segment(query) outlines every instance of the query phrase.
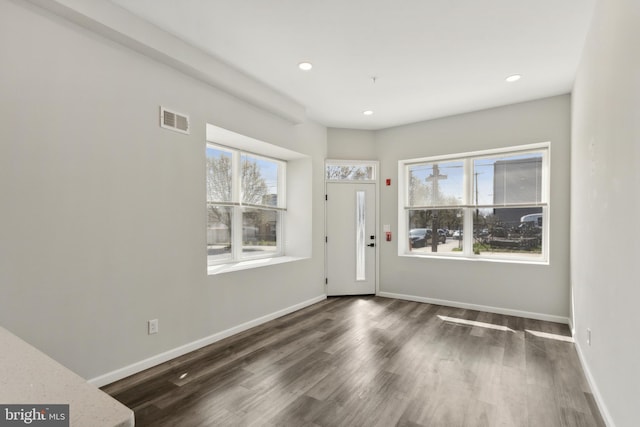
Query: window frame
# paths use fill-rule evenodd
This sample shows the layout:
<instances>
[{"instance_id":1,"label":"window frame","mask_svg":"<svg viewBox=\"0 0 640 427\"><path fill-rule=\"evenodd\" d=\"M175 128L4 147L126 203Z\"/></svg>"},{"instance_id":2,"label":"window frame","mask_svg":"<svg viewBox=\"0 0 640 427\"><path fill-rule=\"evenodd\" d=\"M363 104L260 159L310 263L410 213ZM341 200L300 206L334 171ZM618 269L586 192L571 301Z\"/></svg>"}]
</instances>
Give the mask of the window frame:
<instances>
[{"instance_id":1,"label":"window frame","mask_svg":"<svg viewBox=\"0 0 640 427\"><path fill-rule=\"evenodd\" d=\"M285 240L284 235L286 211L286 176L287 160L280 159L242 149L236 148L213 142L207 140L205 150L211 148L231 153L231 201L210 201L208 197L208 188L205 202L208 216L209 206L231 207L231 229L230 234L231 250L228 256L213 260L207 254L207 263L209 267L246 261L281 257L285 256ZM244 203L242 199L242 156L247 156L272 162L278 164L277 181L277 202L276 206L251 203ZM262 210L276 212L277 217L276 224L276 250L251 255L244 252L244 227L243 214L250 210ZM210 225L207 218L207 231Z\"/></svg>"},{"instance_id":2,"label":"window frame","mask_svg":"<svg viewBox=\"0 0 640 427\"><path fill-rule=\"evenodd\" d=\"M541 264L549 264L550 232L550 156L551 146L550 142L537 143L478 151L402 160L398 161L398 255L422 258L440 258ZM523 256L519 257L517 253L509 253L503 256L498 253L484 254L474 254L473 250L474 236L474 213L476 209L495 208L537 207L542 209L541 253L539 257ZM542 155L541 166L541 177L540 200L529 203L480 204L474 198L474 160L485 158L514 156L538 152ZM459 252L439 252L435 253L425 252L418 253L410 250L408 238L410 226L409 215L412 210L439 210L442 209L462 209L463 215L463 249ZM409 167L419 164L438 163L463 160L463 198L462 203L454 205L433 205L409 206Z\"/></svg>"}]
</instances>

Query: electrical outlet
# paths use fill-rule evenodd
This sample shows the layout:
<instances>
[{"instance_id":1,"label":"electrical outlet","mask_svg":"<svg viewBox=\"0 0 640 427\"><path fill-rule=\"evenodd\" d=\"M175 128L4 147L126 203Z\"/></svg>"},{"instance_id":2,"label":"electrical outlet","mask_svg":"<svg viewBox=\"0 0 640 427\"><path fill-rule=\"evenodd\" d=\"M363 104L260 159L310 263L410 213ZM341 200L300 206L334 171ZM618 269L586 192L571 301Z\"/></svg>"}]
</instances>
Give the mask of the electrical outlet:
<instances>
[{"instance_id":1,"label":"electrical outlet","mask_svg":"<svg viewBox=\"0 0 640 427\"><path fill-rule=\"evenodd\" d=\"M151 319L153 320L148 320L148 333L149 335L153 334L157 334L159 331L159 326L158 319Z\"/></svg>"},{"instance_id":2,"label":"electrical outlet","mask_svg":"<svg viewBox=\"0 0 640 427\"><path fill-rule=\"evenodd\" d=\"M588 327L587 330L587 341L586 341L588 346L591 346L591 331Z\"/></svg>"}]
</instances>

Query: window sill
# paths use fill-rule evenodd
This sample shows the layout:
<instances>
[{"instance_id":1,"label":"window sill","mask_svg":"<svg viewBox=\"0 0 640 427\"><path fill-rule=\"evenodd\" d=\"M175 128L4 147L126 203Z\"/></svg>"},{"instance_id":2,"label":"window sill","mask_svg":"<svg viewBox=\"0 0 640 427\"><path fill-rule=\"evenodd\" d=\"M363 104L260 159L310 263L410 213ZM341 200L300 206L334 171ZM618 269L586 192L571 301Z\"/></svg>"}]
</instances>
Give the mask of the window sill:
<instances>
[{"instance_id":1,"label":"window sill","mask_svg":"<svg viewBox=\"0 0 640 427\"><path fill-rule=\"evenodd\" d=\"M471 257L463 255L437 255L415 254L402 254L398 256L409 258L448 260L468 261L475 262L505 263L512 264L542 265L550 265L549 261L544 259L530 259L499 257L493 255L481 257L482 256Z\"/></svg>"},{"instance_id":2,"label":"window sill","mask_svg":"<svg viewBox=\"0 0 640 427\"><path fill-rule=\"evenodd\" d=\"M302 260L307 258L287 256L278 256L276 257L255 259L229 263L208 266L208 275L214 275L251 269L280 264Z\"/></svg>"}]
</instances>

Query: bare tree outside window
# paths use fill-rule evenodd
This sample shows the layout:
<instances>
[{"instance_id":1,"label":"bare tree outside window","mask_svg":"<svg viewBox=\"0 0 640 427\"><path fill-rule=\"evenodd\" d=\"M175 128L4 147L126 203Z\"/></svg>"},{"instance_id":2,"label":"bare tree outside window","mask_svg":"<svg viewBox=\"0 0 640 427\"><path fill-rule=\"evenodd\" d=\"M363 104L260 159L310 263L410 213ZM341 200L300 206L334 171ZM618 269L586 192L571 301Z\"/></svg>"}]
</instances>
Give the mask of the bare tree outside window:
<instances>
[{"instance_id":1,"label":"bare tree outside window","mask_svg":"<svg viewBox=\"0 0 640 427\"><path fill-rule=\"evenodd\" d=\"M347 180L351 181L358 180L368 180L373 179L373 170L372 166L366 165L327 165L326 170L326 180Z\"/></svg>"},{"instance_id":2,"label":"bare tree outside window","mask_svg":"<svg viewBox=\"0 0 640 427\"><path fill-rule=\"evenodd\" d=\"M247 157L243 156L241 168L242 168L242 185L241 190L243 203L258 205L264 204L268 189L265 180L262 176L260 168L256 160L252 161Z\"/></svg>"},{"instance_id":3,"label":"bare tree outside window","mask_svg":"<svg viewBox=\"0 0 640 427\"><path fill-rule=\"evenodd\" d=\"M418 205L422 205L426 204L426 201L431 199L431 193L432 189L431 186L426 185L426 181L422 178L419 177L411 171L409 171L409 202L410 206Z\"/></svg>"},{"instance_id":4,"label":"bare tree outside window","mask_svg":"<svg viewBox=\"0 0 640 427\"><path fill-rule=\"evenodd\" d=\"M206 160L207 180L207 202L216 202L223 206L225 202L232 202L232 172L231 155L220 154L218 157L208 156ZM267 197L268 189L259 167L256 161L250 161L243 157L242 166L242 185L241 190L243 203L258 205L262 205ZM218 222L225 225L230 229L231 225L231 218L229 212L220 209L215 205L209 204L209 221L214 223Z\"/></svg>"},{"instance_id":5,"label":"bare tree outside window","mask_svg":"<svg viewBox=\"0 0 640 427\"><path fill-rule=\"evenodd\" d=\"M207 156L206 160L207 182L207 202L228 202L232 200L231 189L232 173L231 154L220 151L219 156Z\"/></svg>"}]
</instances>

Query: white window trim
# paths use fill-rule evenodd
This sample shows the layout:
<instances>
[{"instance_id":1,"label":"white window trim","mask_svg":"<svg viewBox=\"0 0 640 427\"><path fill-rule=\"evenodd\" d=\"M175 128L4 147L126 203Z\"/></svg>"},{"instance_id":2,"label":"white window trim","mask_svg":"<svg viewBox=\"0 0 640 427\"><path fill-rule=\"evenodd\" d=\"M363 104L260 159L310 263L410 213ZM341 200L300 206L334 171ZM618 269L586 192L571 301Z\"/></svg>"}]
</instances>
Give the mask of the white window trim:
<instances>
[{"instance_id":1,"label":"white window trim","mask_svg":"<svg viewBox=\"0 0 640 427\"><path fill-rule=\"evenodd\" d=\"M206 199L206 210L212 204L220 206L228 206L232 208L231 252L229 256L216 261L210 261L207 254L207 262L209 275L218 272L235 271L253 267L250 261L265 260L270 264L277 264L279 258L285 258L285 239L284 226L286 207L286 171L287 161L267 156L242 149L227 146L214 142L208 141L205 146L227 151L232 154L232 165L231 194L232 200L227 202L211 202ZM276 207L242 203L241 196L241 155L247 155L279 163L277 183L278 198ZM261 209L275 211L279 217L277 222L276 237L276 251L253 255L248 255L243 252L243 220L242 215L246 209ZM226 265L230 268L215 268ZM283 262L295 260L291 259L283 259Z\"/></svg>"},{"instance_id":2,"label":"white window trim","mask_svg":"<svg viewBox=\"0 0 640 427\"><path fill-rule=\"evenodd\" d=\"M549 141L524 145L469 152L401 160L398 163L398 256L417 258L432 258L458 260L548 265L550 257L550 188L551 176L550 165L551 145ZM473 255L473 232L466 232L473 229L473 218L471 213L473 209L481 208L485 205L477 205L472 203L473 181L469 175L472 171L472 162L474 158L490 157L498 155L519 154L543 151L542 168L541 203L527 204L527 206L535 205L542 207L543 222L542 256L535 259L519 258L515 255L504 256L496 255ZM448 161L450 160L464 160L464 174L463 203L459 205L441 207L437 208L463 209L464 213L463 234L463 251L459 253L453 252L445 254L441 253L423 253L417 254L408 250L408 208L406 204L408 197L408 166L422 163Z\"/></svg>"}]
</instances>

